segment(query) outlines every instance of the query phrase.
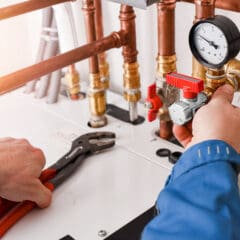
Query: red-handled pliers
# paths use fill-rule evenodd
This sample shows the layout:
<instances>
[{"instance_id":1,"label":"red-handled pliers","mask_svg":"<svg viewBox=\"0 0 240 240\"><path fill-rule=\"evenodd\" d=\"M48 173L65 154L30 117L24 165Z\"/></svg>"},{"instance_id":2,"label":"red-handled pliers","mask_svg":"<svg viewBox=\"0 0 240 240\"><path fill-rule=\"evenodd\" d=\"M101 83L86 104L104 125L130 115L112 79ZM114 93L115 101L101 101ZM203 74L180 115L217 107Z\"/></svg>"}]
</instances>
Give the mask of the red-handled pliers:
<instances>
[{"instance_id":1,"label":"red-handled pliers","mask_svg":"<svg viewBox=\"0 0 240 240\"><path fill-rule=\"evenodd\" d=\"M54 164L46 169L42 171L40 179L45 186L52 191L71 175L81 164L85 158L95 153L105 150L114 146L115 142L115 134L111 132L91 132L83 135L79 137L72 142L72 146L70 151L61 158ZM11 226L12 226L20 219L33 209L37 205L33 202L29 201L24 201L20 203L12 202L1 198L0 207L0 237L2 237Z\"/></svg>"}]
</instances>

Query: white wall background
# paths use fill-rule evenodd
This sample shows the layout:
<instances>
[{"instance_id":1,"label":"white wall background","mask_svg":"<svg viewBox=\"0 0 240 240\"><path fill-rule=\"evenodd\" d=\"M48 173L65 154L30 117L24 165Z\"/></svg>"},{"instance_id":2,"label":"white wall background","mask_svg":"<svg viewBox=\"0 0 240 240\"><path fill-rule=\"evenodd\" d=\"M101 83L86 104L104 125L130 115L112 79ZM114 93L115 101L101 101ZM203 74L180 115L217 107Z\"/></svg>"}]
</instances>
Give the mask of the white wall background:
<instances>
[{"instance_id":1,"label":"white wall background","mask_svg":"<svg viewBox=\"0 0 240 240\"><path fill-rule=\"evenodd\" d=\"M38 46L41 24L41 10L9 19L0 21L0 75L3 75L34 63ZM137 21L136 19L137 33L137 45L139 52L138 59L140 66L140 70L143 97L146 95L147 86L155 81L155 72L156 64L155 60L157 53L157 25L156 6L154 5L145 10L136 9ZM178 3L176 10L176 47L178 71L187 74L191 74L191 54L188 45L188 32L191 27L195 12L193 4ZM113 49L108 52L108 60L110 64L111 84L111 88L115 91L122 92L122 64L121 49ZM119 22L118 18L120 5L106 0L103 0L104 31L106 36L113 31L119 30ZM85 35L84 23L83 15L81 11L81 1L79 0L74 3L74 10L75 22L77 22L77 30L79 45L86 44ZM62 12L58 16L58 21L63 21L59 25L62 52L68 51L74 47L72 42L64 27L67 23L66 18ZM240 14L235 12L226 11L217 9L215 14L221 14L229 17L240 27ZM78 64L82 81L87 81L88 64L86 60ZM1 0L0 7L18 2L22 2L19 0ZM57 5L55 9L58 13L60 5Z\"/></svg>"}]
</instances>

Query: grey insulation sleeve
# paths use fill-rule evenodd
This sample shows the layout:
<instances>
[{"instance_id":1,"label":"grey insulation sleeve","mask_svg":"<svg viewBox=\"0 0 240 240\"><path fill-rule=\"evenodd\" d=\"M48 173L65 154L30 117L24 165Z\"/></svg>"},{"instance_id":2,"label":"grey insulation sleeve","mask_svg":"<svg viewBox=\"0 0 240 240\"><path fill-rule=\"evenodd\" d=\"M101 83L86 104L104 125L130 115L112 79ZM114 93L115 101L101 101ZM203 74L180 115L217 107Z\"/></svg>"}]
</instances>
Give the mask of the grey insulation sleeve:
<instances>
[{"instance_id":1,"label":"grey insulation sleeve","mask_svg":"<svg viewBox=\"0 0 240 240\"><path fill-rule=\"evenodd\" d=\"M45 29L50 27L52 21L53 15L53 11L52 7L47 7L49 8L44 8L42 11L42 29L41 33L42 35L46 35L47 33ZM36 63L37 63L43 60L45 50L46 46L46 41L41 35L40 39L37 56L36 59ZM34 80L29 82L25 85L25 93L29 93L34 92L37 81L38 80Z\"/></svg>"},{"instance_id":2,"label":"grey insulation sleeve","mask_svg":"<svg viewBox=\"0 0 240 240\"><path fill-rule=\"evenodd\" d=\"M47 45L45 50L44 59L47 59L57 55L58 49L58 35L57 31L51 31L49 34L49 39L48 37ZM49 74L40 78L38 85L38 88L37 88L35 97L37 98L41 98L46 97L49 84L50 78L50 74ZM57 29L56 26L55 16L54 18L53 16L51 27L52 30Z\"/></svg>"},{"instance_id":3,"label":"grey insulation sleeve","mask_svg":"<svg viewBox=\"0 0 240 240\"><path fill-rule=\"evenodd\" d=\"M61 83L61 79L62 73L60 68L59 70L55 71L51 74L51 77L49 86L48 90L47 103L51 103L50 104L54 103L58 101L58 98L60 90Z\"/></svg>"}]
</instances>

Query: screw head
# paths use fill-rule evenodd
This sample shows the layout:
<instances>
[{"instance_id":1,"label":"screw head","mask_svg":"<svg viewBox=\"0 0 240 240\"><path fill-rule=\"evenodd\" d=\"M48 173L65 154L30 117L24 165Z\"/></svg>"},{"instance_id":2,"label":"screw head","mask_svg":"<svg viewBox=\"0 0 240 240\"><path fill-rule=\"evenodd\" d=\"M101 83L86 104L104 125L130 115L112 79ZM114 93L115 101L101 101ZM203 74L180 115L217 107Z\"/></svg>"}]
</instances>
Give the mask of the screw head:
<instances>
[{"instance_id":1,"label":"screw head","mask_svg":"<svg viewBox=\"0 0 240 240\"><path fill-rule=\"evenodd\" d=\"M98 235L98 236L103 237L105 237L107 235L107 231L105 230L99 230Z\"/></svg>"}]
</instances>

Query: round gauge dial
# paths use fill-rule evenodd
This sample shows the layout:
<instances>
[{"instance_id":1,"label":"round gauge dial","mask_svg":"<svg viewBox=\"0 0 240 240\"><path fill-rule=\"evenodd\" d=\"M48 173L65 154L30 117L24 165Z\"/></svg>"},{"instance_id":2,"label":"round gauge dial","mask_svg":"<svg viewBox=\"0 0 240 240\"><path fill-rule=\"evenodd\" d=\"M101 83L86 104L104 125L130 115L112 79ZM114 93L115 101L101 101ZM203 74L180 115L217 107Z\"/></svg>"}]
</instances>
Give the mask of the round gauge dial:
<instances>
[{"instance_id":1,"label":"round gauge dial","mask_svg":"<svg viewBox=\"0 0 240 240\"><path fill-rule=\"evenodd\" d=\"M238 53L240 49L240 33L238 29L234 23L229 19L223 16L217 16L213 18L200 21L194 24L190 32L189 38L189 42L191 50L196 59L202 64L207 67L214 68L219 68L221 67L232 58L234 58Z\"/></svg>"}]
</instances>

